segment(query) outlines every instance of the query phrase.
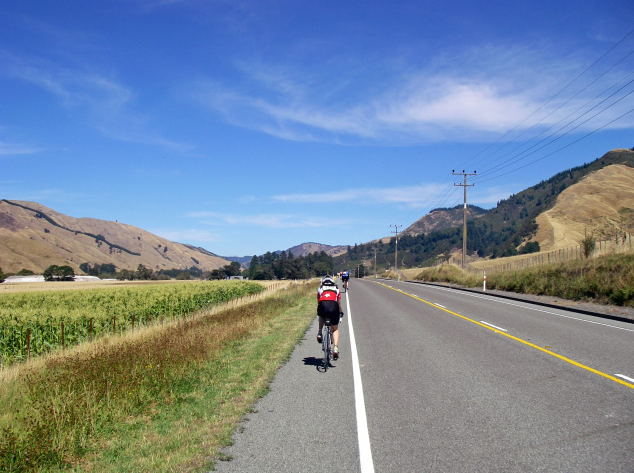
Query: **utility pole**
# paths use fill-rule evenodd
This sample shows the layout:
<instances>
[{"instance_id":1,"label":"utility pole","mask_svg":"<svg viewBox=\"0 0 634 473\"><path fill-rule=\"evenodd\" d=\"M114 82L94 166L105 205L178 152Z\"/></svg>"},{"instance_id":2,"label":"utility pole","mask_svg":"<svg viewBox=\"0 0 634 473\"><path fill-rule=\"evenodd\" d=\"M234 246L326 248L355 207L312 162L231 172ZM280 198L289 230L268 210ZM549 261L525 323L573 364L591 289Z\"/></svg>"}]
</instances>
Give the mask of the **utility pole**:
<instances>
[{"instance_id":1,"label":"utility pole","mask_svg":"<svg viewBox=\"0 0 634 473\"><path fill-rule=\"evenodd\" d=\"M395 233L396 237L395 256L395 270L397 274L398 280L399 282L400 280L400 276L398 273L397 261L398 243L398 232L399 232L398 228L403 226L401 225L390 225L390 227L394 226L395 230L390 233Z\"/></svg>"},{"instance_id":2,"label":"utility pole","mask_svg":"<svg viewBox=\"0 0 634 473\"><path fill-rule=\"evenodd\" d=\"M462 262L462 268L464 269L466 266L467 238L467 187L474 186L474 184L467 185L467 177L476 175L476 171L473 173L465 173L464 169L461 173L456 173L455 170L451 170L453 175L462 175L464 178L464 184L454 184L454 186L460 186L464 188L464 195L463 218L463 239Z\"/></svg>"},{"instance_id":3,"label":"utility pole","mask_svg":"<svg viewBox=\"0 0 634 473\"><path fill-rule=\"evenodd\" d=\"M376 279L377 277L376 268L377 252L377 248L374 248L374 278Z\"/></svg>"}]
</instances>

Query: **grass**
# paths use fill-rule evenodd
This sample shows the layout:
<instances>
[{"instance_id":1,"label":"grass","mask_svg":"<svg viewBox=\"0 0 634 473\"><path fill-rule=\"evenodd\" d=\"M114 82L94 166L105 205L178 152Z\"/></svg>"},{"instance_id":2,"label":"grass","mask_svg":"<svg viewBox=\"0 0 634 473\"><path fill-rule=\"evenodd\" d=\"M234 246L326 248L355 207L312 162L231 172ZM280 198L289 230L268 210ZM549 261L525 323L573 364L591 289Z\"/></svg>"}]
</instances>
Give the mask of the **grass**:
<instances>
[{"instance_id":1,"label":"grass","mask_svg":"<svg viewBox=\"0 0 634 473\"><path fill-rule=\"evenodd\" d=\"M579 260L522 270L499 272L487 275L487 288L520 293L553 296L571 300L578 300L623 306L634 306L634 254L615 254L588 260ZM454 266L443 266L422 270L412 279L434 282L454 283L466 287L482 287L482 278L474 276Z\"/></svg>"},{"instance_id":2,"label":"grass","mask_svg":"<svg viewBox=\"0 0 634 473\"><path fill-rule=\"evenodd\" d=\"M3 382L0 386L0 403L3 407L0 419L0 471L208 471L220 448L229 444L236 424L258 398L264 394L273 375L302 337L314 315L313 286L303 285L280 290L265 299L215 313L201 313L184 321L116 339L108 339L74 351L22 366L3 373Z\"/></svg>"}]
</instances>

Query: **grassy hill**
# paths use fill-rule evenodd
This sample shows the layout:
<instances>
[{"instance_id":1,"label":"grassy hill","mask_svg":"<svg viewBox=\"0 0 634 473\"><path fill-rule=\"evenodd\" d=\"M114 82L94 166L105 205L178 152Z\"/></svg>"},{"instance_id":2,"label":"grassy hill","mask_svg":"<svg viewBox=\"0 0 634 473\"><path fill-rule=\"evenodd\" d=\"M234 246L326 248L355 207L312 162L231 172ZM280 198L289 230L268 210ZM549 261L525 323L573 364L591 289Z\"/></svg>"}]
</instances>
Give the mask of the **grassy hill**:
<instances>
[{"instance_id":1,"label":"grassy hill","mask_svg":"<svg viewBox=\"0 0 634 473\"><path fill-rule=\"evenodd\" d=\"M586 219L576 223L576 233L568 233L571 240L577 237L581 228L591 220L598 225L605 215L629 215L634 206L627 186L631 185L627 179L617 185L609 181L617 175L628 175L624 170L634 168L634 150L617 149L590 163L564 171L498 203L496 207L480 217L468 221L467 251L478 258L498 258L536 250L541 238L546 247L556 245L563 235L560 229L569 227L560 216L567 213L568 219L576 221L584 215ZM462 230L461 226L415 235L403 235L398 242L399 265L406 267L418 267L434 263L438 257L445 257L462 247ZM395 239L391 238L356 246L346 254L336 259L337 267L347 266L352 267L363 262L373 265L376 250L378 267L386 267L394 263ZM554 208L560 196L568 189L579 183L587 176L607 168L613 169L605 174L599 173L597 177L605 176L602 182L589 187L583 186L569 192L562 198L562 202L568 202L545 216L539 217ZM575 196L596 192L594 198ZM598 193L611 193L612 197L599 197ZM581 212L580 205L588 209Z\"/></svg>"},{"instance_id":2,"label":"grassy hill","mask_svg":"<svg viewBox=\"0 0 634 473\"><path fill-rule=\"evenodd\" d=\"M228 261L202 249L173 242L131 225L89 218L74 218L60 213L34 202L0 200L0 266L5 273L15 273L23 268L40 274L51 265L69 265L80 275L79 265L83 263L114 264L118 270L124 269L135 270L141 264L152 270L186 269L194 267L206 272L227 265Z\"/></svg>"},{"instance_id":3,"label":"grassy hill","mask_svg":"<svg viewBox=\"0 0 634 473\"><path fill-rule=\"evenodd\" d=\"M463 225L463 205L461 204L451 208L442 208L430 210L430 213L422 217L404 230L401 234L406 234L414 236L457 227ZM467 219L472 220L478 218L487 213L487 210L476 206L468 206L467 211Z\"/></svg>"}]
</instances>

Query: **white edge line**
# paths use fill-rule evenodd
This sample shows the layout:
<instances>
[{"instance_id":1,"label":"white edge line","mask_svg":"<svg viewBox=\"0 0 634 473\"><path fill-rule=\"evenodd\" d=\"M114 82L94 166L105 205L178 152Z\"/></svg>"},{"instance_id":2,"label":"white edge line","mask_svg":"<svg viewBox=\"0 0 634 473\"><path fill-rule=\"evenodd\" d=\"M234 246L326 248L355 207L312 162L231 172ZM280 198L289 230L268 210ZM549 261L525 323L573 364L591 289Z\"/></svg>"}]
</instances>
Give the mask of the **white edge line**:
<instances>
[{"instance_id":1,"label":"white edge line","mask_svg":"<svg viewBox=\"0 0 634 473\"><path fill-rule=\"evenodd\" d=\"M479 321L482 323L489 326L502 331L505 332L507 332L507 330L502 328L489 323L484 321Z\"/></svg>"},{"instance_id":2,"label":"white edge line","mask_svg":"<svg viewBox=\"0 0 634 473\"><path fill-rule=\"evenodd\" d=\"M360 461L360 469L361 473L374 473L374 467L372 457L365 405L360 368L354 334L349 299L348 295L346 299L348 315L348 322L350 339L355 398L358 437Z\"/></svg>"},{"instance_id":3,"label":"white edge line","mask_svg":"<svg viewBox=\"0 0 634 473\"><path fill-rule=\"evenodd\" d=\"M440 304L436 303L433 304L444 309L446 309L446 307Z\"/></svg>"},{"instance_id":4,"label":"white edge line","mask_svg":"<svg viewBox=\"0 0 634 473\"><path fill-rule=\"evenodd\" d=\"M614 375L622 378L630 382L634 383L634 379L624 375L620 374L616 374Z\"/></svg>"},{"instance_id":5,"label":"white edge line","mask_svg":"<svg viewBox=\"0 0 634 473\"><path fill-rule=\"evenodd\" d=\"M560 317L579 321L621 330L626 331L634 332L634 329L631 329L614 325L584 319L570 316L532 307L530 301L526 301L523 305L501 300L497 298L489 296L470 293L466 293L462 291L458 291L450 288L442 288L435 286L426 286L441 290L458 293L472 297L485 299L502 304L526 308L538 312L554 315ZM566 308L562 306L561 310L566 310ZM409 284L415 284L414 282Z\"/></svg>"}]
</instances>

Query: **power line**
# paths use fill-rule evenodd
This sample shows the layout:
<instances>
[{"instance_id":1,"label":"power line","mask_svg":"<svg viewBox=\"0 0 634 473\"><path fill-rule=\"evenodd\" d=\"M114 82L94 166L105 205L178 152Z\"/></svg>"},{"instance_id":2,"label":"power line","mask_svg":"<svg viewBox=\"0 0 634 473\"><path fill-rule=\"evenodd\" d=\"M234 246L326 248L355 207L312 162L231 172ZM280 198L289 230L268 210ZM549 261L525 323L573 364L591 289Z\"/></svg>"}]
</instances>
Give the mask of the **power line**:
<instances>
[{"instance_id":1,"label":"power line","mask_svg":"<svg viewBox=\"0 0 634 473\"><path fill-rule=\"evenodd\" d=\"M546 155L541 157L524 165L502 174L480 181L478 182L484 182L504 176L519 170L553 155L554 154L575 144L593 134L608 126L624 117L630 113L634 112L634 109L631 110L612 120L601 127L590 132L576 140Z\"/></svg>"},{"instance_id":2,"label":"power line","mask_svg":"<svg viewBox=\"0 0 634 473\"><path fill-rule=\"evenodd\" d=\"M555 94L512 129L499 138L494 144L498 143L533 116L585 74L631 35L634 33L634 29L632 29L597 59L573 79L569 82ZM534 124L533 126L497 150L483 157L471 164L474 166L493 154L499 151L509 144L515 141L524 134L535 126ZM631 51L619 61L602 74L599 78L601 77L611 70L632 54L634 51ZM490 145L482 151L478 153L467 161L466 165L474 158L487 149L488 149L493 145ZM537 123L538 124L551 115L549 114ZM566 104L580 92L577 93L577 94L564 103L564 106ZM593 81L590 85L598 80L598 78Z\"/></svg>"},{"instance_id":3,"label":"power line","mask_svg":"<svg viewBox=\"0 0 634 473\"><path fill-rule=\"evenodd\" d=\"M516 159L523 154L552 137L556 135L576 121L589 113L594 109L621 91L634 82L634 78L622 87L580 115L549 135L522 152L515 155L505 161L482 173L480 176L486 176L520 161L540 150L564 137L581 126L621 101L633 93L633 90L629 92L589 118L564 133L559 135L554 139L542 146L520 158ZM632 71L628 76L634 73ZM586 105L586 102L581 108Z\"/></svg>"}]
</instances>

